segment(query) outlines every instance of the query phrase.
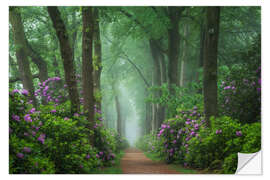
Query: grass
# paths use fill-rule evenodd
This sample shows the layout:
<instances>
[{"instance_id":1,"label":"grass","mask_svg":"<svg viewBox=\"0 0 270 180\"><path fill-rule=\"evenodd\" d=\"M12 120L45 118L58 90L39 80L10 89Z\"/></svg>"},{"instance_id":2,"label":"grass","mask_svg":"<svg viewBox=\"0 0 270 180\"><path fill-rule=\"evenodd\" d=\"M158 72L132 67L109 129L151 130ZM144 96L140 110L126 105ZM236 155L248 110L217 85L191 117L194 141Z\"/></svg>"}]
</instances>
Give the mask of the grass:
<instances>
[{"instance_id":1,"label":"grass","mask_svg":"<svg viewBox=\"0 0 270 180\"><path fill-rule=\"evenodd\" d=\"M94 170L96 171L91 172L91 174L122 174L122 169L120 167L120 161L124 154L124 151L120 151L120 153L116 155L115 161L115 165L110 167L104 167Z\"/></svg>"},{"instance_id":2,"label":"grass","mask_svg":"<svg viewBox=\"0 0 270 180\"><path fill-rule=\"evenodd\" d=\"M175 170L181 173L182 174L199 174L199 172L197 170L186 168L179 164L172 164L168 166L170 167L170 168Z\"/></svg>"},{"instance_id":3,"label":"grass","mask_svg":"<svg viewBox=\"0 0 270 180\"><path fill-rule=\"evenodd\" d=\"M144 152L145 156L153 161L158 162L163 161L157 153L154 153Z\"/></svg>"},{"instance_id":4,"label":"grass","mask_svg":"<svg viewBox=\"0 0 270 180\"><path fill-rule=\"evenodd\" d=\"M169 168L172 169L173 169L181 173L182 174L198 174L200 173L196 170L184 167L182 165L178 164L169 164ZM145 154L147 158L152 159L150 160L157 162L161 162L165 160L163 159L156 153L143 152L145 153L143 154Z\"/></svg>"}]
</instances>

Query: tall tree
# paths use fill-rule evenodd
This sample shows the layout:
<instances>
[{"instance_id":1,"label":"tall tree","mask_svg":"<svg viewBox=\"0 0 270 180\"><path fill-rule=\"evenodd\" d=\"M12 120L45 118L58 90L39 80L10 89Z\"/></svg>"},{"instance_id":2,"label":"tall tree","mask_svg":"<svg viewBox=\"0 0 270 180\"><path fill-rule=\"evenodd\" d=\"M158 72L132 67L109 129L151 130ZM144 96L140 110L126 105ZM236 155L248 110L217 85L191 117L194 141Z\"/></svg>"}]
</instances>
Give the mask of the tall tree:
<instances>
[{"instance_id":1,"label":"tall tree","mask_svg":"<svg viewBox=\"0 0 270 180\"><path fill-rule=\"evenodd\" d=\"M84 108L84 112L86 113L90 128L92 130L95 122L94 115L94 100L93 71L93 65L92 54L93 44L92 46L93 40L93 33L94 29L93 24L93 16L92 7L82 7L83 28L82 33L83 31L82 44L82 74L83 86ZM90 139L93 144L94 142L94 136L91 136Z\"/></svg>"},{"instance_id":2,"label":"tall tree","mask_svg":"<svg viewBox=\"0 0 270 180\"><path fill-rule=\"evenodd\" d=\"M179 82L178 69L179 56L180 46L179 24L179 22L181 15L185 8L186 7L168 7L168 16L170 21L170 25L168 29L168 57L169 61L168 68L168 74L169 86L171 95L174 95L175 93L173 86L177 86Z\"/></svg>"},{"instance_id":3,"label":"tall tree","mask_svg":"<svg viewBox=\"0 0 270 180\"><path fill-rule=\"evenodd\" d=\"M57 7L51 6L50 5L47 9L50 17L53 23L53 26L56 32L57 36L59 40L60 46L61 55L63 63L65 75L65 80L67 84L68 87L69 97L71 101L71 112L79 112L80 108L79 97L77 87L75 72L73 60L73 55L72 50L69 39L66 29L65 25L62 19L59 11Z\"/></svg>"},{"instance_id":4,"label":"tall tree","mask_svg":"<svg viewBox=\"0 0 270 180\"><path fill-rule=\"evenodd\" d=\"M189 32L189 23L185 23L184 25L184 29L183 36L186 38L183 41L183 46L182 50L183 49L182 53L181 62L180 79L180 87L183 87L185 85L186 77L186 68L187 58L189 53L188 52L188 44L187 40L188 42ZM187 9L186 12L187 12L186 14L188 17L189 13L189 9Z\"/></svg>"},{"instance_id":5,"label":"tall tree","mask_svg":"<svg viewBox=\"0 0 270 180\"><path fill-rule=\"evenodd\" d=\"M152 55L153 63L153 79L154 77L153 82L154 86L159 86L159 88L162 84L162 65L161 60L162 62L163 55L159 50L158 46L157 48L157 44L156 40L151 39L149 42ZM160 126L165 118L165 108L163 107L159 104L154 104L155 117L154 115L153 120L154 121L156 121L153 124L153 130L157 130ZM158 90L158 91L154 93L155 98L160 98L161 94L161 90Z\"/></svg>"},{"instance_id":6,"label":"tall tree","mask_svg":"<svg viewBox=\"0 0 270 180\"><path fill-rule=\"evenodd\" d=\"M94 46L94 58L93 56L94 64L94 90L96 95L100 94L100 78L102 69L101 60L102 52L100 36L99 21L99 12L96 6L94 9L93 16L94 14L94 30L93 34ZM95 103L100 110L101 108L101 99L95 99ZM99 97L101 96L96 96Z\"/></svg>"},{"instance_id":7,"label":"tall tree","mask_svg":"<svg viewBox=\"0 0 270 180\"><path fill-rule=\"evenodd\" d=\"M203 90L204 100L204 108L206 119L206 123L209 128L211 126L210 119L211 116L217 116L217 61L218 47L219 27L220 7L209 7L207 8L206 23L206 32L205 36L204 55L203 67L204 69Z\"/></svg>"},{"instance_id":8,"label":"tall tree","mask_svg":"<svg viewBox=\"0 0 270 180\"><path fill-rule=\"evenodd\" d=\"M30 98L33 102L33 105L36 106L37 104L36 99L34 95L34 91L33 78L31 73L30 66L25 49L25 41L26 43L25 35L23 29L23 25L21 19L20 11L18 8L12 7L10 9L10 22L12 26L13 35L14 37L14 41L16 48L16 56L21 77L24 89L28 90L29 94L30 94Z\"/></svg>"}]
</instances>

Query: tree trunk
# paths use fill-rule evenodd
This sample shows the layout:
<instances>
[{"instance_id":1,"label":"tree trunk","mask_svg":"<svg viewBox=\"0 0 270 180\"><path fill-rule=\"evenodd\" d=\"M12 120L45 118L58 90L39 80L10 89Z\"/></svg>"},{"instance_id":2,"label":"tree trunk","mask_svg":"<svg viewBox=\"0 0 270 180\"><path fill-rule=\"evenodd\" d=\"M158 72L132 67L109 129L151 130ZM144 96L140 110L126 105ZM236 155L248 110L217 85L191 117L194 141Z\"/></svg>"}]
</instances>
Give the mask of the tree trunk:
<instances>
[{"instance_id":1,"label":"tree trunk","mask_svg":"<svg viewBox=\"0 0 270 180\"><path fill-rule=\"evenodd\" d=\"M94 101L93 76L92 55L92 51L93 45L92 47L93 37L93 17L92 8L90 7L82 7L83 27L82 48L82 73L83 87L84 107L84 111L87 115L87 118L89 122L90 129L94 129L93 128L95 122L94 115ZM93 136L91 137L90 137L92 142L94 142Z\"/></svg>"},{"instance_id":2,"label":"tree trunk","mask_svg":"<svg viewBox=\"0 0 270 180\"><path fill-rule=\"evenodd\" d=\"M151 130L151 103L150 102L146 102L145 106L146 104L146 112L145 127L145 134L149 134Z\"/></svg>"},{"instance_id":3,"label":"tree trunk","mask_svg":"<svg viewBox=\"0 0 270 180\"><path fill-rule=\"evenodd\" d=\"M54 73L56 77L61 77L59 68L58 63L56 56L57 55L54 55L53 60L53 66L55 70Z\"/></svg>"},{"instance_id":4,"label":"tree trunk","mask_svg":"<svg viewBox=\"0 0 270 180\"><path fill-rule=\"evenodd\" d=\"M168 12L170 21L170 25L168 29L168 57L169 61L168 68L168 76L170 93L171 95L175 95L175 90L173 87L178 85L179 80L178 71L178 65L179 57L180 45L179 26L179 22L180 18L179 11L180 11L179 7L168 7Z\"/></svg>"},{"instance_id":5,"label":"tree trunk","mask_svg":"<svg viewBox=\"0 0 270 180\"><path fill-rule=\"evenodd\" d=\"M57 7L51 6L48 7L48 12L51 19L58 38L59 39L61 55L62 57L65 75L65 80L68 86L69 97L71 101L71 111L72 113L81 111L80 110L80 104L79 97L77 89L77 85L75 73L75 70L73 66L73 58L72 49L70 45L69 38L66 29L65 25L62 19L59 11Z\"/></svg>"},{"instance_id":6,"label":"tree trunk","mask_svg":"<svg viewBox=\"0 0 270 180\"><path fill-rule=\"evenodd\" d=\"M187 59L188 55L188 47L187 42L189 34L189 24L185 24L184 27L184 34L183 34L185 38L185 40L183 42L183 50L181 64L181 69L180 73L181 71L180 78L180 86L183 87L184 87L186 79L186 74L185 76L186 71L185 73Z\"/></svg>"},{"instance_id":7,"label":"tree trunk","mask_svg":"<svg viewBox=\"0 0 270 180\"><path fill-rule=\"evenodd\" d=\"M47 64L45 60L37 53L34 51L26 39L25 37L26 43L26 51L28 56L30 56L33 62L34 63L36 64L39 70L39 76L40 82L43 82L47 80L48 78L48 73Z\"/></svg>"},{"instance_id":8,"label":"tree trunk","mask_svg":"<svg viewBox=\"0 0 270 180\"><path fill-rule=\"evenodd\" d=\"M156 45L156 44L155 40L151 39L152 40L149 40L150 47L152 55L154 70L154 86L159 86L159 88L162 84L161 83L162 78L161 69L161 55ZM154 104L155 108L154 122L153 126L155 131L156 130L158 129L165 118L165 109L159 104ZM154 93L155 98L160 98L161 96L161 92L159 89L158 91Z\"/></svg>"},{"instance_id":9,"label":"tree trunk","mask_svg":"<svg viewBox=\"0 0 270 180\"><path fill-rule=\"evenodd\" d=\"M167 69L165 61L165 58L163 53L159 51L160 62L161 72L161 84L167 83Z\"/></svg>"},{"instance_id":10,"label":"tree trunk","mask_svg":"<svg viewBox=\"0 0 270 180\"><path fill-rule=\"evenodd\" d=\"M20 74L22 79L23 87L24 89L28 90L30 97L30 98L33 102L33 104L36 108L37 104L36 99L34 95L34 89L33 80L28 59L27 60L27 55L25 51L25 40L26 42L25 35L23 29L23 24L22 24L20 12L18 8L11 7L10 10L10 20L12 27L14 39L14 41L16 48L16 56L18 64Z\"/></svg>"},{"instance_id":11,"label":"tree trunk","mask_svg":"<svg viewBox=\"0 0 270 180\"><path fill-rule=\"evenodd\" d=\"M71 41L72 55L72 59L74 63L75 60L75 52L76 48L77 36L77 27L76 16L76 12L73 12L72 17L72 28L73 26L71 37ZM76 69L75 67L75 71L76 73Z\"/></svg>"},{"instance_id":12,"label":"tree trunk","mask_svg":"<svg viewBox=\"0 0 270 180\"><path fill-rule=\"evenodd\" d=\"M205 40L205 25L203 21L200 26L200 50L198 62L198 69L200 69L203 67L204 50ZM199 82L200 82L199 75L200 77L200 73L199 70L198 70L196 76L196 81ZM203 92L202 88L201 87L198 91L199 94L202 94Z\"/></svg>"},{"instance_id":13,"label":"tree trunk","mask_svg":"<svg viewBox=\"0 0 270 180\"><path fill-rule=\"evenodd\" d=\"M94 8L94 38L93 36L94 42L94 79L94 88L95 94L100 94L100 78L102 69L101 62L102 59L101 58L102 53L101 50L100 31L99 26L99 20L98 9L96 8ZM95 103L97 106L97 107L101 109L101 98L99 99L95 99Z\"/></svg>"},{"instance_id":14,"label":"tree trunk","mask_svg":"<svg viewBox=\"0 0 270 180\"><path fill-rule=\"evenodd\" d=\"M120 104L119 99L117 95L115 95L116 110L117 114L117 132L118 132L121 137L122 135L121 129L122 123L121 115Z\"/></svg>"},{"instance_id":15,"label":"tree trunk","mask_svg":"<svg viewBox=\"0 0 270 180\"><path fill-rule=\"evenodd\" d=\"M204 69L203 94L204 94L204 108L206 121L206 125L210 128L211 128L210 117L213 116L217 116L217 62L218 44L219 26L220 8L218 7L208 7L207 10L206 36L204 50L204 65L203 63Z\"/></svg>"},{"instance_id":16,"label":"tree trunk","mask_svg":"<svg viewBox=\"0 0 270 180\"><path fill-rule=\"evenodd\" d=\"M14 15L15 15L17 19L18 17L17 22L21 24L16 27L19 32L20 30L21 39L20 37L22 47L25 53L26 58L27 57L31 57L32 61L36 64L39 70L39 78L41 82L42 82L48 79L48 75L47 64L45 60L36 52L33 49L26 38L24 31L24 29L21 18L20 13L18 8L15 8Z\"/></svg>"}]
</instances>

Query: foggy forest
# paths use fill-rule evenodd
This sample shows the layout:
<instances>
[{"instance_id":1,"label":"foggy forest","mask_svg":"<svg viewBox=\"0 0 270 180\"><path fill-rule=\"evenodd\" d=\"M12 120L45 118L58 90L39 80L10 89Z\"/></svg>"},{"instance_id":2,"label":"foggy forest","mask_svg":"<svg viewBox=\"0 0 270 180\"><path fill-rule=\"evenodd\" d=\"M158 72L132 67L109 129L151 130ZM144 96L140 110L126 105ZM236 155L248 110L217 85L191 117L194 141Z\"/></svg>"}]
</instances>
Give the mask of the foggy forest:
<instances>
[{"instance_id":1,"label":"foggy forest","mask_svg":"<svg viewBox=\"0 0 270 180\"><path fill-rule=\"evenodd\" d=\"M261 7L205 7L173 6L107 7L97 6L86 7L24 6L18 7L10 6L9 11L9 169L10 174L160 174L234 174L237 167L237 153L253 153L261 150Z\"/></svg>"}]
</instances>

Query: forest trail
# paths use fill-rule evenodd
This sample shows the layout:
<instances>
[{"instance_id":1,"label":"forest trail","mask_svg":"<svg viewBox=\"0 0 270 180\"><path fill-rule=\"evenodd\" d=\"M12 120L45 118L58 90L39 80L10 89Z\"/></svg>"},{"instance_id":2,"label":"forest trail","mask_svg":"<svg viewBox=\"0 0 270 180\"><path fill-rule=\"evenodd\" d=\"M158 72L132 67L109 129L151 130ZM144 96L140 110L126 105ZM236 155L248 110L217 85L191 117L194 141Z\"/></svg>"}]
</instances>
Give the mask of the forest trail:
<instances>
[{"instance_id":1,"label":"forest trail","mask_svg":"<svg viewBox=\"0 0 270 180\"><path fill-rule=\"evenodd\" d=\"M124 175L125 174L180 174L180 173L174 170L170 169L168 165L166 163L162 162L155 162L146 157L143 152L135 148L128 148L125 152L125 154L121 161L121 167Z\"/></svg>"}]
</instances>

